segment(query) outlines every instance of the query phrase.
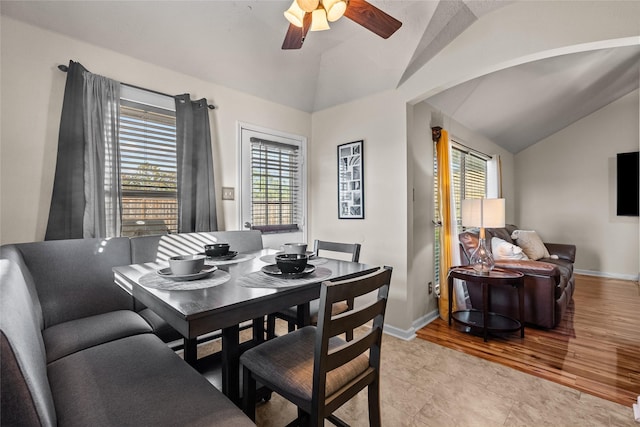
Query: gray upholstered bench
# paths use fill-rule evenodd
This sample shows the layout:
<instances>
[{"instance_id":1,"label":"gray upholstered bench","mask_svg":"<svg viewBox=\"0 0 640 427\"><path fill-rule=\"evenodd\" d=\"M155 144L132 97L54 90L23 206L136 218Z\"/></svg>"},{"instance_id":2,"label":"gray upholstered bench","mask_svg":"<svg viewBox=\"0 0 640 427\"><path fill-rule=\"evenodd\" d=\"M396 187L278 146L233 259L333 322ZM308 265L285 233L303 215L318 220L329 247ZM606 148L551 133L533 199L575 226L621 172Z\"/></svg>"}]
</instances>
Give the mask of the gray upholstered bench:
<instances>
[{"instance_id":1,"label":"gray upholstered bench","mask_svg":"<svg viewBox=\"0 0 640 427\"><path fill-rule=\"evenodd\" d=\"M254 425L239 409L156 336L148 322L136 312L133 298L113 283L112 267L132 263L129 238L85 239L5 245L0 250L0 376L2 425L76 425L80 426L95 425Z\"/></svg>"}]
</instances>

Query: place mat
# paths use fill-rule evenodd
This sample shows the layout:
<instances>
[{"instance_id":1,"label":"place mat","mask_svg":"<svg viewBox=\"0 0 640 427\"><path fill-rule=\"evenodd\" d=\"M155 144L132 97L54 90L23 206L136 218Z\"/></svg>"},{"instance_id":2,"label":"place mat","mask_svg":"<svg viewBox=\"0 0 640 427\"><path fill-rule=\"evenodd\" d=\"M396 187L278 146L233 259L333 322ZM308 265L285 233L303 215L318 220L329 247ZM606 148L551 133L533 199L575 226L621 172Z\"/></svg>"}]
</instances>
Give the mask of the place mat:
<instances>
[{"instance_id":1,"label":"place mat","mask_svg":"<svg viewBox=\"0 0 640 427\"><path fill-rule=\"evenodd\" d=\"M308 264L311 264L315 266L321 265L328 262L328 259L315 256L315 257L312 258L308 260ZM275 264L276 262L275 258L276 254L271 254L273 255L265 255L261 257L260 256L260 260L268 264Z\"/></svg>"},{"instance_id":2,"label":"place mat","mask_svg":"<svg viewBox=\"0 0 640 427\"><path fill-rule=\"evenodd\" d=\"M233 264L248 261L255 258L255 255L249 254L238 254L233 258L226 260L216 260L209 258L205 259L205 264L208 265L216 265L214 266Z\"/></svg>"},{"instance_id":3,"label":"place mat","mask_svg":"<svg viewBox=\"0 0 640 427\"><path fill-rule=\"evenodd\" d=\"M193 290L213 287L225 283L230 279L230 275L227 272L217 269L211 275L199 280L185 281L176 281L160 276L155 271L140 277L139 282L142 286L162 290Z\"/></svg>"},{"instance_id":4,"label":"place mat","mask_svg":"<svg viewBox=\"0 0 640 427\"><path fill-rule=\"evenodd\" d=\"M314 283L330 278L332 274L331 270L326 268L320 267L308 276L298 279L284 279L266 274L261 271L254 272L238 278L237 282L240 286L259 288L281 288L305 285L305 284Z\"/></svg>"}]
</instances>

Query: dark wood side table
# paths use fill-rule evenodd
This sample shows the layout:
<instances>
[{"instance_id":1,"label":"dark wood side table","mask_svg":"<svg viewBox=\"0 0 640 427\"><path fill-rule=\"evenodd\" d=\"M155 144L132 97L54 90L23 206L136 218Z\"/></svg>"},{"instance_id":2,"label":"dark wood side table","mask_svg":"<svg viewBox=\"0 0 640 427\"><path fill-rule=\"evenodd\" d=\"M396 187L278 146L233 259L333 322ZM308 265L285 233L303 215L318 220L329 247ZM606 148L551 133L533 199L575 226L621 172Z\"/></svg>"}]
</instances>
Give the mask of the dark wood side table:
<instances>
[{"instance_id":1,"label":"dark wood side table","mask_svg":"<svg viewBox=\"0 0 640 427\"><path fill-rule=\"evenodd\" d=\"M492 269L489 274L479 274L470 266L451 267L448 274L448 285L449 299L448 303L449 325L451 325L453 319L462 324L475 327L482 327L484 340L486 343L489 331L502 332L521 330L521 338L524 338L524 276L522 272L497 268ZM489 287L494 286L505 286L506 284L517 288L519 308L519 320L507 316L489 311ZM483 305L482 310L475 309L452 311L453 279L464 280L468 286L481 286L483 299Z\"/></svg>"}]
</instances>

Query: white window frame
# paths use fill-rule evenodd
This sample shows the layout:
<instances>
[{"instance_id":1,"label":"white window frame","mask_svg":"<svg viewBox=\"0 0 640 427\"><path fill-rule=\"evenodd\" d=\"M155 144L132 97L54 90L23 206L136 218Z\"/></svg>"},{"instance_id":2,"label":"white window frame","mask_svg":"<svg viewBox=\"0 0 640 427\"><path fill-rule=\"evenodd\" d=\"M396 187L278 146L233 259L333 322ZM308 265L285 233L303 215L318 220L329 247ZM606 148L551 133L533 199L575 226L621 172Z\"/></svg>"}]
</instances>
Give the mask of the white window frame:
<instances>
[{"instance_id":1,"label":"white window frame","mask_svg":"<svg viewBox=\"0 0 640 427\"><path fill-rule=\"evenodd\" d=\"M285 139L286 143L298 145L301 160L300 171L300 222L299 226L300 230L296 232L270 233L263 234L263 242L266 247L278 247L284 243L294 240L295 241L307 242L307 186L307 137L293 134L247 123L238 121L237 126L237 166L237 187L239 191L238 198L239 202L237 211L238 229L245 229L245 212L251 205L251 195L250 180L243 179L243 174L250 170L250 164L251 156L249 150L248 154L243 144L243 132L248 131L262 134L262 138L268 140L272 138L279 142Z\"/></svg>"}]
</instances>

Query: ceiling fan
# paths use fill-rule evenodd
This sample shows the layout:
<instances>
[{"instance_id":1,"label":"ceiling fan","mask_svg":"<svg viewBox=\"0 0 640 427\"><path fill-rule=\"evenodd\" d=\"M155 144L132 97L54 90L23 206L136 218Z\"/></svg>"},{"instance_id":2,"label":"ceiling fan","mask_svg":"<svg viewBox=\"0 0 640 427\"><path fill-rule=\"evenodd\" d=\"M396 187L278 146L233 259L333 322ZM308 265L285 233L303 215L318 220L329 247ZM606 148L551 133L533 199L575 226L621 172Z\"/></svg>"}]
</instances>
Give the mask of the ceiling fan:
<instances>
[{"instance_id":1,"label":"ceiling fan","mask_svg":"<svg viewBox=\"0 0 640 427\"><path fill-rule=\"evenodd\" d=\"M385 39L389 37L402 26L401 22L364 0L294 0L290 8L283 13L290 23L281 49L300 49L309 31L317 31L329 29L328 21L334 22L343 15Z\"/></svg>"}]
</instances>

